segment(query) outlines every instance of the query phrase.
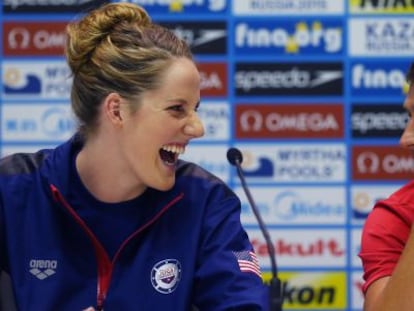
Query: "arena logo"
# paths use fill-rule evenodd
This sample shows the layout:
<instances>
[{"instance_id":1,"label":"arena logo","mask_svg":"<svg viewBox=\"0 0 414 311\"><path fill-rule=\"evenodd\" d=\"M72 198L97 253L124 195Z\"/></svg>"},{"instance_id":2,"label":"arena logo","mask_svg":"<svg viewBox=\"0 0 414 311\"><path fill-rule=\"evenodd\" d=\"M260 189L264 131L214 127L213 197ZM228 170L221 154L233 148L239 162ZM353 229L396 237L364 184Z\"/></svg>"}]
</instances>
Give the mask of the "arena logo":
<instances>
[{"instance_id":1,"label":"arena logo","mask_svg":"<svg viewBox=\"0 0 414 311\"><path fill-rule=\"evenodd\" d=\"M256 139L263 138L343 138L343 106L335 104L329 105L319 105L315 104L311 106L294 104L284 105L273 104L261 105L240 104L236 106L236 138L242 139L247 138L252 138Z\"/></svg>"},{"instance_id":2,"label":"arena logo","mask_svg":"<svg viewBox=\"0 0 414 311\"><path fill-rule=\"evenodd\" d=\"M215 96L226 96L228 91L227 82L227 63L199 63L198 67L200 74L201 80L201 84L200 89L202 97Z\"/></svg>"},{"instance_id":3,"label":"arena logo","mask_svg":"<svg viewBox=\"0 0 414 311\"><path fill-rule=\"evenodd\" d=\"M251 95L264 96L287 95L297 96L299 91L301 95L342 95L343 89L343 76L342 63L244 63L237 63L236 68L235 79L236 95L242 96Z\"/></svg>"},{"instance_id":4,"label":"arena logo","mask_svg":"<svg viewBox=\"0 0 414 311\"><path fill-rule=\"evenodd\" d=\"M414 159L409 151L395 145L389 146L354 146L352 149L352 176L354 180L407 180L412 178L414 171Z\"/></svg>"},{"instance_id":5,"label":"arena logo","mask_svg":"<svg viewBox=\"0 0 414 311\"><path fill-rule=\"evenodd\" d=\"M63 55L66 37L65 32L65 27L66 23L54 22L31 22L27 23L23 22L7 22L3 24L5 40L4 53L5 56L14 56L18 55L39 56Z\"/></svg>"},{"instance_id":6,"label":"arena logo","mask_svg":"<svg viewBox=\"0 0 414 311\"><path fill-rule=\"evenodd\" d=\"M269 48L274 47L279 48L283 48L286 54L305 52L320 51L332 54L341 52L342 48L342 24L339 22L333 22L333 25L327 22L323 23L319 21L303 21L298 23L294 23L289 20L280 21L281 26L275 25L270 21L255 21L239 23L235 27L235 39L236 51L243 52L244 50L239 48L246 47L245 52L250 54L253 48Z\"/></svg>"},{"instance_id":7,"label":"arena logo","mask_svg":"<svg viewBox=\"0 0 414 311\"><path fill-rule=\"evenodd\" d=\"M363 137L390 137L399 138L403 132L410 117L400 103L396 104L383 104L379 105L359 104L354 104L352 107L351 121L352 125L352 137L358 138Z\"/></svg>"}]
</instances>

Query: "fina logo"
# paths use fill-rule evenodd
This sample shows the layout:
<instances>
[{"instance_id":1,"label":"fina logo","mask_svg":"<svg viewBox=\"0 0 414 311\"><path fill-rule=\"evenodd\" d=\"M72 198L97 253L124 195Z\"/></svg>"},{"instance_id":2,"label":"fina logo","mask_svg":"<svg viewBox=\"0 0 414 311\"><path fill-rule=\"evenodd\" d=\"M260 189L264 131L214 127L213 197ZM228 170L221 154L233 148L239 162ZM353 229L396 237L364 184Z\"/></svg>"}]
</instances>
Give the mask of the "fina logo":
<instances>
[{"instance_id":1,"label":"fina logo","mask_svg":"<svg viewBox=\"0 0 414 311\"><path fill-rule=\"evenodd\" d=\"M181 265L179 261L175 259L167 259L160 261L154 265L151 271L151 282L154 288L159 292L163 294L170 294L176 289L181 278Z\"/></svg>"},{"instance_id":2,"label":"fina logo","mask_svg":"<svg viewBox=\"0 0 414 311\"><path fill-rule=\"evenodd\" d=\"M226 0L208 0L206 5L203 0L172 0L168 1L162 0L136 0L131 2L133 2L143 6L168 5L170 11L174 12L178 12L183 11L185 6L203 6L207 5L208 9L212 11L220 11L226 9Z\"/></svg>"}]
</instances>

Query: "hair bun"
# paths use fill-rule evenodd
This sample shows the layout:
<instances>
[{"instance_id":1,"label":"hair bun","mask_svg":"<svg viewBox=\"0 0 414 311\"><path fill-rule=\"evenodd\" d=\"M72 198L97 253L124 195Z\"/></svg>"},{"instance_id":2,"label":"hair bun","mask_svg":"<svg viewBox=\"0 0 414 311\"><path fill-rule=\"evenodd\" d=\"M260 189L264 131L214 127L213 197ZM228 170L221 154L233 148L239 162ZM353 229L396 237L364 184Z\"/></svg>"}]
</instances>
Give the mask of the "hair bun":
<instances>
[{"instance_id":1,"label":"hair bun","mask_svg":"<svg viewBox=\"0 0 414 311\"><path fill-rule=\"evenodd\" d=\"M114 30L118 28L122 31L123 25L130 24L135 24L138 28L143 28L151 26L152 22L150 17L146 11L142 7L129 3L110 3L92 11L87 15L78 21L71 23L67 26L67 31L66 56L70 67L73 73L76 73L83 65L89 61L91 56L102 41L106 39Z\"/></svg>"}]
</instances>

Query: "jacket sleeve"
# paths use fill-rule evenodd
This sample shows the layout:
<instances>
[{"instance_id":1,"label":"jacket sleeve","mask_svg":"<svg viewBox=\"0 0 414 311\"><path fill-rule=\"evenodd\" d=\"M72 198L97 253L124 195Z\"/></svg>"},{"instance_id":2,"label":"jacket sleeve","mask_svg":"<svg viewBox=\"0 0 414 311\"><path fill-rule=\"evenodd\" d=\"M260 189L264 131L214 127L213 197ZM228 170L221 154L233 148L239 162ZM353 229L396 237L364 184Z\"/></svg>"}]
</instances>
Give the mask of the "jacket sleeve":
<instances>
[{"instance_id":1,"label":"jacket sleeve","mask_svg":"<svg viewBox=\"0 0 414 311\"><path fill-rule=\"evenodd\" d=\"M247 234L240 221L241 204L239 199L225 184L219 184L210 194L210 198L207 203L202 231L201 245L198 257L198 265L196 273L195 298L194 304L198 307L200 311L245 310L253 311L258 310L268 310L267 303L267 287L263 284L257 259Z\"/></svg>"},{"instance_id":2,"label":"jacket sleeve","mask_svg":"<svg viewBox=\"0 0 414 311\"><path fill-rule=\"evenodd\" d=\"M4 211L1 194L0 196L0 276L3 271L4 271L5 267L6 258L5 239L5 230L4 215Z\"/></svg>"}]
</instances>

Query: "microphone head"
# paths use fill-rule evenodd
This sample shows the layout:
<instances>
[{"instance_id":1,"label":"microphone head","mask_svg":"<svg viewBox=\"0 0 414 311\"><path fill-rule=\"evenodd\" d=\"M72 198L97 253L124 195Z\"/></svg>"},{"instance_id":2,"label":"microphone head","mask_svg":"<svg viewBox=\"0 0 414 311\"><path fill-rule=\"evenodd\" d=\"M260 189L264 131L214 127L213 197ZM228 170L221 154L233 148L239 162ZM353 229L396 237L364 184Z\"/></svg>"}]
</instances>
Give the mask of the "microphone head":
<instances>
[{"instance_id":1,"label":"microphone head","mask_svg":"<svg viewBox=\"0 0 414 311\"><path fill-rule=\"evenodd\" d=\"M230 164L234 165L241 164L243 160L243 157L241 151L238 149L233 147L233 148L228 149L227 154L227 158L230 163Z\"/></svg>"}]
</instances>

